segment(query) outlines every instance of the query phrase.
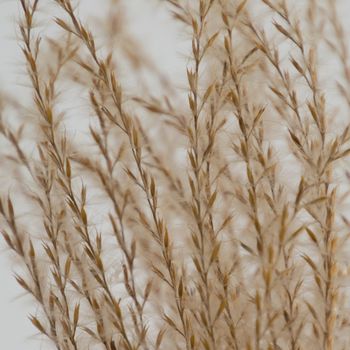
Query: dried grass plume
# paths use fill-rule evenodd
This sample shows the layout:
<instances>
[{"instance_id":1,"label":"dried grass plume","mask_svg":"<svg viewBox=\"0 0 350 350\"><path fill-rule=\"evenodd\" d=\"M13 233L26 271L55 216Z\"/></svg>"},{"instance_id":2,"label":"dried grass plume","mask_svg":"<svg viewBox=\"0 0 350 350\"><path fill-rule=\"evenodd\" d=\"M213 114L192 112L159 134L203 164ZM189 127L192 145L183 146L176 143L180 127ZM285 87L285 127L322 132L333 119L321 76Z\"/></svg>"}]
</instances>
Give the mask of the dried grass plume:
<instances>
[{"instance_id":1,"label":"dried grass plume","mask_svg":"<svg viewBox=\"0 0 350 350\"><path fill-rule=\"evenodd\" d=\"M348 160L350 152L350 66L346 27L339 16L340 1L332 0L302 2L289 0L166 0L146 5L160 8L169 14L187 51L181 52L183 69L175 74L162 70L162 64L132 32L133 19L128 16L127 2L120 0L104 0L104 17L93 18L83 12L83 4L73 0L20 0L20 15L17 28L23 61L26 67L26 98L20 101L5 91L0 100L1 168L0 232L16 260L18 284L33 298L33 313L28 317L48 349L67 350L97 349L114 350L300 350L304 349L343 350L350 349L349 289L350 275L349 217L347 213L350 175Z\"/></svg>"}]
</instances>

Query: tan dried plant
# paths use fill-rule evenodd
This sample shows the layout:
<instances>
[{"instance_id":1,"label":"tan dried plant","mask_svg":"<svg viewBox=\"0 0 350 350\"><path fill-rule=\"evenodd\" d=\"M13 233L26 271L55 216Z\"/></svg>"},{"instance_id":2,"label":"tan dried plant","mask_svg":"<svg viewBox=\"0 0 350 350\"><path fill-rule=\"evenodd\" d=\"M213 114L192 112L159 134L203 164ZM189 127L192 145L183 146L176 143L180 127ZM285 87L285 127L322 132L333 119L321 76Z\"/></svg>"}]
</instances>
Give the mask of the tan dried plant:
<instances>
[{"instance_id":1,"label":"tan dried plant","mask_svg":"<svg viewBox=\"0 0 350 350\"><path fill-rule=\"evenodd\" d=\"M76 0L20 0L19 37L29 85L27 97L20 101L4 96L1 100L1 177L5 180L0 203L1 233L17 261L16 281L30 295L37 306L29 320L47 342L45 348L63 350L82 349L129 350L181 349L192 350L300 350L304 349L343 350L350 348L349 291L349 238L350 220L347 213L350 174L346 160L350 152L350 62L345 24L339 18L337 0L312 1L264 0L168 0L151 4L168 10L186 46L182 72L166 73L133 35L125 0L105 0L106 12L99 20L86 16ZM340 68L329 73L328 60Z\"/></svg>"}]
</instances>

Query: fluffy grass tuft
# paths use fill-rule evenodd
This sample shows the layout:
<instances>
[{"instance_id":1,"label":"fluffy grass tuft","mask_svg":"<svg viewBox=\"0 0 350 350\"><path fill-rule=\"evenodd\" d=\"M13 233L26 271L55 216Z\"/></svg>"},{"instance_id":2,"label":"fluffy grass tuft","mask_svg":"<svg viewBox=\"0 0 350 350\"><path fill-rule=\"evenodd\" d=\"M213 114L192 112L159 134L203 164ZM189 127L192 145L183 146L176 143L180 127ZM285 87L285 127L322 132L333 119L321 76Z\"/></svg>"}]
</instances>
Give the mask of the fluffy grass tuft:
<instances>
[{"instance_id":1,"label":"fluffy grass tuft","mask_svg":"<svg viewBox=\"0 0 350 350\"><path fill-rule=\"evenodd\" d=\"M162 62L153 62L132 35L123 0L108 0L108 14L97 24L82 15L74 0L55 0L50 8L43 0L20 0L19 40L27 70L29 101L21 104L6 96L0 100L0 134L6 147L1 148L1 176L7 180L0 202L1 232L9 248L18 259L17 283L33 298L37 311L28 317L36 330L48 341L47 347L62 350L84 349L127 350L185 349L190 350L296 350L307 349L340 350L350 348L349 291L349 237L350 219L347 214L349 183L350 125L347 120L350 104L349 52L345 28L338 15L337 1L237 0L168 0L157 4L170 12L188 47L181 74L183 84L179 89L177 77L161 70ZM339 70L328 77L324 57L336 63ZM46 21L46 32L37 24Z\"/></svg>"}]
</instances>

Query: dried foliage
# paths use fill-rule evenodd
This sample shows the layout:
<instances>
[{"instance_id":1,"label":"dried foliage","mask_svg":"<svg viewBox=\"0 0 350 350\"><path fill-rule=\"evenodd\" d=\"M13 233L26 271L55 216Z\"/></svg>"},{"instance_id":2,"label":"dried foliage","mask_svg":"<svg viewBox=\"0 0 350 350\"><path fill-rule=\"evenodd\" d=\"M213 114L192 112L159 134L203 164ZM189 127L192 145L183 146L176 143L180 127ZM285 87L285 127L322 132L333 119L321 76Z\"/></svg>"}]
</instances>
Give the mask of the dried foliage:
<instances>
[{"instance_id":1,"label":"dried foliage","mask_svg":"<svg viewBox=\"0 0 350 350\"><path fill-rule=\"evenodd\" d=\"M160 69L162 62L154 62L131 34L122 0L108 0L108 13L93 31L74 0L19 0L21 13L18 29L31 97L25 102L2 98L0 128L3 146L1 153L1 176L9 185L3 189L0 204L1 232L18 265L17 282L33 299L38 307L30 320L38 332L48 340L47 348L62 350L94 349L279 350L323 349L338 350L350 348L349 289L349 239L350 219L346 213L350 173L347 169L347 158L350 153L350 63L346 31L338 15L337 0L299 2L284 0L169 0L158 3L171 14L189 45L183 65L184 86L178 87L178 80ZM335 63L339 70L328 75L324 57ZM47 22L46 32L39 25L43 20Z\"/></svg>"}]
</instances>

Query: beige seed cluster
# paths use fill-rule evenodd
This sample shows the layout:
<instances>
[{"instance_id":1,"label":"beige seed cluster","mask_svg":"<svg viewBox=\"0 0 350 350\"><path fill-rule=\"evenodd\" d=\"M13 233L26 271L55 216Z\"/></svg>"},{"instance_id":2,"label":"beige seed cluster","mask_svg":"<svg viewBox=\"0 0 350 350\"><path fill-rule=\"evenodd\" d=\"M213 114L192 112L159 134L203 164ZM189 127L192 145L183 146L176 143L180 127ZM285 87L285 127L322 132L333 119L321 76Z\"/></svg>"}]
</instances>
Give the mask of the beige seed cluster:
<instances>
[{"instance_id":1,"label":"beige seed cluster","mask_svg":"<svg viewBox=\"0 0 350 350\"><path fill-rule=\"evenodd\" d=\"M170 12L190 44L182 72L185 84L181 87L160 69L162 62L152 62L145 51L134 49L137 42L127 30L133 23L125 21L123 0L109 0L110 11L93 32L75 0L56 0L44 11L46 0L19 0L21 13L18 28L30 93L29 103L16 102L6 95L0 99L0 130L2 141L0 174L10 185L0 194L0 230L18 265L17 283L31 296L35 306L29 319L46 342L45 347L60 350L102 349L109 350L226 350L300 350L305 349L344 350L350 348L349 290L350 220L347 214L350 174L347 168L347 158L350 153L350 67L346 30L338 15L337 0L297 2L290 0L167 0L158 3ZM165 94L150 90L141 92L127 84L128 76L143 82L142 71L147 71ZM70 95L78 92L83 108L69 112ZM325 56L337 63L338 71L327 78L327 65L321 63ZM55 30L54 34L37 29L44 17Z\"/></svg>"}]
</instances>

